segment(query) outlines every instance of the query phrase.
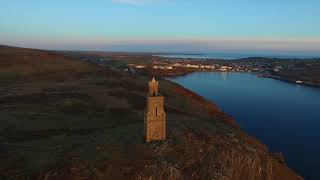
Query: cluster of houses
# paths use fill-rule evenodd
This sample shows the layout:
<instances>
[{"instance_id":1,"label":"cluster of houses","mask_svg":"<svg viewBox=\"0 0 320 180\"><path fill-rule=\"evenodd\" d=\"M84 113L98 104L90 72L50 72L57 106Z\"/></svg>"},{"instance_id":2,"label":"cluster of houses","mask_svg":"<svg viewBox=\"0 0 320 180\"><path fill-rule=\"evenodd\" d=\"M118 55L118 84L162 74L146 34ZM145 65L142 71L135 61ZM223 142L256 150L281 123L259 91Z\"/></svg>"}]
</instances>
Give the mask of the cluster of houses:
<instances>
[{"instance_id":1,"label":"cluster of houses","mask_svg":"<svg viewBox=\"0 0 320 180\"><path fill-rule=\"evenodd\" d=\"M308 67L304 67L296 66L292 63L288 63L270 62L265 61L257 62L254 61L250 62L241 62L243 61L235 62L229 62L206 64L201 64L201 62L176 62L172 63L161 61L155 61L151 64L129 64L129 69L144 69L149 68L165 70L173 70L179 68L190 68L201 71L205 70L206 71L210 71L233 72L251 72L264 73L277 72L287 70L291 71L298 70L302 70Z\"/></svg>"},{"instance_id":2,"label":"cluster of houses","mask_svg":"<svg viewBox=\"0 0 320 180\"><path fill-rule=\"evenodd\" d=\"M203 69L215 69L215 65L210 65L194 64L188 64L180 63L177 63L173 64L173 66L180 67L192 68Z\"/></svg>"},{"instance_id":3,"label":"cluster of houses","mask_svg":"<svg viewBox=\"0 0 320 180\"><path fill-rule=\"evenodd\" d=\"M241 72L246 71L252 71L249 69L239 67L229 66L217 64L197 64L183 63L179 63L169 64L165 63L159 64L161 63L157 63L155 64L150 65L140 64L128 64L129 68L138 69L144 69L149 68L165 70L173 70L173 69L178 67L185 68L190 68L202 70L221 71L225 72L228 71L237 71Z\"/></svg>"}]
</instances>

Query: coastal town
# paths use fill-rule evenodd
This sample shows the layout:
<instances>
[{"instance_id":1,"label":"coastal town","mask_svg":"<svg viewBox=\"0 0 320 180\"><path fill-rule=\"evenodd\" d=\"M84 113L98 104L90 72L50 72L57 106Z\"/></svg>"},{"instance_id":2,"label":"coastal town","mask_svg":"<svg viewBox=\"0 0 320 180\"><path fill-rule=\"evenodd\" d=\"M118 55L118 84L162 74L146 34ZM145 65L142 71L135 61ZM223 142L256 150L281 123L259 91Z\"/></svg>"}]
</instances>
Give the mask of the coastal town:
<instances>
[{"instance_id":1,"label":"coastal town","mask_svg":"<svg viewBox=\"0 0 320 180\"><path fill-rule=\"evenodd\" d=\"M210 59L206 60L192 59L167 59L165 58L148 61L139 61L135 63L129 60L127 64L122 67L123 71L135 74L136 73L147 73L159 76L176 76L183 75L194 72L232 72L255 73L258 77L272 78L294 83L315 86L319 86L320 84L319 80L320 74L320 61L317 59L308 59L304 60L290 59L266 58L251 58L232 60L218 60Z\"/></svg>"},{"instance_id":2,"label":"coastal town","mask_svg":"<svg viewBox=\"0 0 320 180\"><path fill-rule=\"evenodd\" d=\"M254 57L239 59L228 60L220 59L207 59L185 58L169 58L147 53L133 53L111 52L103 52L79 53L76 55L70 52L64 52L63 54L74 57L80 58L84 61L92 62L99 65L114 69L120 70L130 74L147 74L155 76L166 76L168 77L184 75L195 72L227 72L254 73L259 77L276 79L292 83L301 84L320 87L320 59L293 59Z\"/></svg>"},{"instance_id":3,"label":"coastal town","mask_svg":"<svg viewBox=\"0 0 320 180\"><path fill-rule=\"evenodd\" d=\"M189 62L173 63L153 62L153 64L152 65L140 64L128 64L128 70L146 69L151 68L155 70L173 70L179 68L194 69L192 70L198 71L196 70L205 71L203 70L212 71L221 71L225 72L226 71L245 72L251 72L251 69L244 67L236 65L223 65L215 63L209 64L204 64L193 61L194 62L188 63Z\"/></svg>"},{"instance_id":4,"label":"coastal town","mask_svg":"<svg viewBox=\"0 0 320 180\"><path fill-rule=\"evenodd\" d=\"M190 60L186 61L182 60L179 62L168 62L154 61L150 64L144 63L138 63L136 64L132 63L128 64L128 70L136 70L147 69L151 68L157 70L157 69L166 70L173 70L179 68L192 69L196 71L215 71L228 72L226 71L233 72L253 72L264 73L277 72L287 70L293 71L298 70L305 70L313 65L311 63L307 63L305 67L300 66L296 67L294 63L286 62L281 62L281 60L276 61L276 60L265 62L267 61L259 61L255 59L249 60L220 60L216 61L212 60L204 61L194 60ZM295 61L290 61L293 62Z\"/></svg>"}]
</instances>

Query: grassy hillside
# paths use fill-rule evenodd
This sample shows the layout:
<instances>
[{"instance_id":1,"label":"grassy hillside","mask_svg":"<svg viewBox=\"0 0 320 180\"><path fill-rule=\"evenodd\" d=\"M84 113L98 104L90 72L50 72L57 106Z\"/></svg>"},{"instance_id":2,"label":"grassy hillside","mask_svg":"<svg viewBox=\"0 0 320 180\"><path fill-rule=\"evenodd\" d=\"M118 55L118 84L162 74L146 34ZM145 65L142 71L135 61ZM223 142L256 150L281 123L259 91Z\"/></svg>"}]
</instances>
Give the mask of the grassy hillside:
<instances>
[{"instance_id":1,"label":"grassy hillside","mask_svg":"<svg viewBox=\"0 0 320 180\"><path fill-rule=\"evenodd\" d=\"M25 80L31 77L43 78L44 79L53 78L56 80L63 80L71 78L69 77L81 78L85 74L89 72L93 72L97 70L96 66L81 62L78 60L74 60L65 57L61 55L55 54L51 52L38 50L9 47L10 46L0 46L1 51L0 52L0 80L4 81Z\"/></svg>"},{"instance_id":2,"label":"grassy hillside","mask_svg":"<svg viewBox=\"0 0 320 180\"><path fill-rule=\"evenodd\" d=\"M220 111L216 106L197 95L177 85L165 80L160 80L160 91L165 97L165 107L167 114L168 141L148 144L144 143L143 123L148 77L132 76L108 69L103 69L93 64L83 62L46 51L16 48L0 46L0 179L27 179L134 179L144 178L181 179L300 179L297 175L285 166L281 160L270 154L265 146L239 129L232 119Z\"/></svg>"}]
</instances>

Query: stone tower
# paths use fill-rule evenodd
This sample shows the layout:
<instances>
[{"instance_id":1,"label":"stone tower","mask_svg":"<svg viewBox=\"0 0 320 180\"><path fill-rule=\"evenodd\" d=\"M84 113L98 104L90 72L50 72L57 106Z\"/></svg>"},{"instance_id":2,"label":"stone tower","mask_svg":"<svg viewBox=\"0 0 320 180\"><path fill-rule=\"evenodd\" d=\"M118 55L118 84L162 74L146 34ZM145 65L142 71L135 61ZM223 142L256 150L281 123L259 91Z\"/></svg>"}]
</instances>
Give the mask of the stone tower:
<instances>
[{"instance_id":1,"label":"stone tower","mask_svg":"<svg viewBox=\"0 0 320 180\"><path fill-rule=\"evenodd\" d=\"M155 81L154 77L150 83L149 81L149 92L147 96L147 106L145 118L145 134L146 142L165 140L166 138L166 114L164 110L164 97L160 95L158 89L159 83Z\"/></svg>"}]
</instances>

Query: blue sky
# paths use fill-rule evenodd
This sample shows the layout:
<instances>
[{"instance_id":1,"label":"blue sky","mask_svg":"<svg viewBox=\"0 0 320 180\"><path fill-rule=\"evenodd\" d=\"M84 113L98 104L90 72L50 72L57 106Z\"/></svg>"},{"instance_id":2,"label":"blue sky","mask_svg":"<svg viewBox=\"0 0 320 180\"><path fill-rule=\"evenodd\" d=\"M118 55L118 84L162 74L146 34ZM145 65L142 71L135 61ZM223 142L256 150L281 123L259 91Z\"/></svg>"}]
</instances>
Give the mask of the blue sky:
<instances>
[{"instance_id":1,"label":"blue sky","mask_svg":"<svg viewBox=\"0 0 320 180\"><path fill-rule=\"evenodd\" d=\"M154 51L275 51L313 53L320 53L320 0L270 0L266 1L260 0L67 0L29 0L25 1L17 0L0 0L0 43L19 46L52 49L106 50Z\"/></svg>"}]
</instances>

